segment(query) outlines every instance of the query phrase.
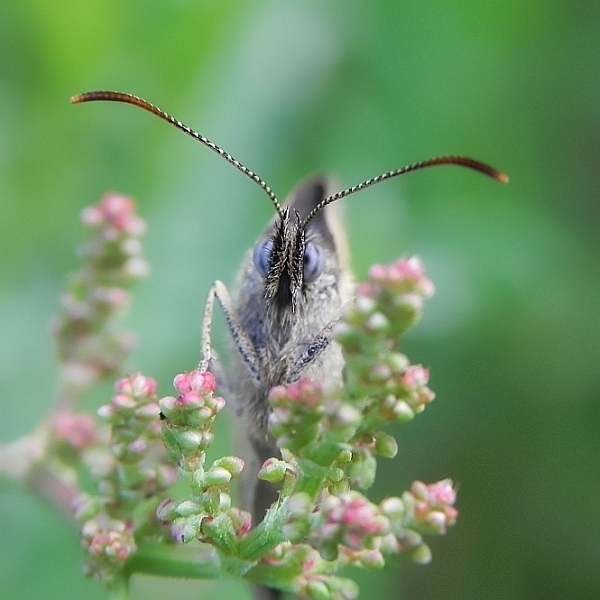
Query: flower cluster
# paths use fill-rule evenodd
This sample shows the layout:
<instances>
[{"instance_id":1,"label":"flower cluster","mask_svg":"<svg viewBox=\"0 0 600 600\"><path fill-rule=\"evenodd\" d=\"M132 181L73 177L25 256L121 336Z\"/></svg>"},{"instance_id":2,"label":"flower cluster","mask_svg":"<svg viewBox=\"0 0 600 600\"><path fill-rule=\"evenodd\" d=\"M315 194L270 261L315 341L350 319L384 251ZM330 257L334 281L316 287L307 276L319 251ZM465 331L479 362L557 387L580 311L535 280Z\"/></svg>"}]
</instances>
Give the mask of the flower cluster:
<instances>
[{"instance_id":1,"label":"flower cluster","mask_svg":"<svg viewBox=\"0 0 600 600\"><path fill-rule=\"evenodd\" d=\"M111 496L113 501L126 502L134 502L155 495L166 488L175 479L173 467L166 462L160 439L159 407L155 400L156 381L139 373L117 381L115 385L116 394L112 398L111 403L103 406L98 411L99 417L111 426L111 433L108 445L113 461L109 471L102 477L102 492Z\"/></svg>"},{"instance_id":2,"label":"flower cluster","mask_svg":"<svg viewBox=\"0 0 600 600\"><path fill-rule=\"evenodd\" d=\"M378 507L367 500L363 495L353 491L349 491L335 496L327 496L319 505L318 521L313 528L309 538L311 545L320 550L322 556L331 560L337 559L339 546L342 545L354 551L373 548L376 539L381 537L389 532L390 526L389 521L379 513Z\"/></svg>"},{"instance_id":3,"label":"flower cluster","mask_svg":"<svg viewBox=\"0 0 600 600\"><path fill-rule=\"evenodd\" d=\"M424 533L441 535L446 533L448 527L454 525L458 514L454 506L456 498L456 493L451 480L447 479L428 485L418 481L413 482L410 492L405 492L405 503L409 506L414 518L415 526Z\"/></svg>"},{"instance_id":4,"label":"flower cluster","mask_svg":"<svg viewBox=\"0 0 600 600\"><path fill-rule=\"evenodd\" d=\"M71 276L67 289L61 297L61 312L50 325L58 346L58 351L61 367L62 383L67 390L76 393L86 389L100 377L113 376L119 372L124 359L134 347L134 336L129 333L116 333L113 324L116 316L129 304L130 298L127 287L148 273L148 265L142 257L142 249L139 239L145 231L145 222L136 215L133 200L117 194L108 194L96 205L84 209L81 216L83 223L94 231L94 239L80 250L85 263L84 267Z\"/></svg>"},{"instance_id":5,"label":"flower cluster","mask_svg":"<svg viewBox=\"0 0 600 600\"><path fill-rule=\"evenodd\" d=\"M217 385L213 374L209 372L196 370L189 373L178 374L174 380L174 386L178 393L177 397L170 396L162 398L159 402L160 409L165 423L163 434L167 449L171 457L185 470L194 470L215 437L212 432L215 417L224 407L225 403L223 398L212 395Z\"/></svg>"},{"instance_id":6,"label":"flower cluster","mask_svg":"<svg viewBox=\"0 0 600 600\"><path fill-rule=\"evenodd\" d=\"M350 564L370 569L384 567L386 555L405 554L420 563L427 563L431 558L430 548L423 541L422 534L441 535L456 521L457 512L454 506L456 494L449 479L428 485L421 482L413 483L411 490L404 493L402 497L388 497L377 506L355 490L333 495L325 493L314 504L307 494L299 493L290 496L286 505L287 519L283 529L286 538L293 543L291 547L304 548L302 541L306 539L310 545L319 552L320 558L331 564L334 560L341 566ZM316 559L313 555L312 561L303 562L300 578L314 571Z\"/></svg>"},{"instance_id":7,"label":"flower cluster","mask_svg":"<svg viewBox=\"0 0 600 600\"><path fill-rule=\"evenodd\" d=\"M278 446L297 453L301 451L307 452L320 448L321 454L325 453L325 445L346 441L352 437L361 420L361 412L350 404L343 402L337 389L324 390L321 383L306 379L302 379L296 383L285 386L281 385L272 388L269 394L269 402L272 408L268 422L270 432L276 440Z\"/></svg>"},{"instance_id":8,"label":"flower cluster","mask_svg":"<svg viewBox=\"0 0 600 600\"><path fill-rule=\"evenodd\" d=\"M52 431L54 440L57 446L63 446L59 450L74 451L78 453L98 442L98 436L95 422L92 416L86 413L75 413L62 411L53 416L52 423Z\"/></svg>"},{"instance_id":9,"label":"flower cluster","mask_svg":"<svg viewBox=\"0 0 600 600\"><path fill-rule=\"evenodd\" d=\"M87 521L81 532L81 544L86 549L88 558L85 565L85 574L110 584L115 579L115 574L121 570L129 557L136 551L137 547L133 535L133 528L131 522L108 519Z\"/></svg>"},{"instance_id":10,"label":"flower cluster","mask_svg":"<svg viewBox=\"0 0 600 600\"><path fill-rule=\"evenodd\" d=\"M388 498L381 503L381 512L390 520L392 533L395 539L395 545L389 546L390 551L406 554L412 557L416 562L425 563L430 562L431 554L429 547L424 543L422 535L444 535L448 527L455 524L458 512L454 506L456 498L456 492L450 479L446 479L429 485L419 481L413 483L410 491L405 491L401 498Z\"/></svg>"},{"instance_id":11,"label":"flower cluster","mask_svg":"<svg viewBox=\"0 0 600 600\"><path fill-rule=\"evenodd\" d=\"M88 458L96 489L96 494L80 494L74 504L73 509L75 518L83 523L82 532L82 543L88 550L86 561L86 573L107 580L113 578L135 546L131 512L149 499L160 494L175 481L174 468L167 462L160 438L159 408L155 401L156 382L151 378L137 374L118 380L115 385L115 393L110 403L98 408L98 416L110 426L110 433L103 452L101 447Z\"/></svg>"},{"instance_id":12,"label":"flower cluster","mask_svg":"<svg viewBox=\"0 0 600 600\"><path fill-rule=\"evenodd\" d=\"M225 405L223 398L214 395L216 384L214 376L208 371L195 370L189 373L180 374L175 377L174 386L178 392L178 397L168 396L158 401L163 421L162 436L170 458L180 467L180 473L189 486L189 497L181 501L166 499L158 506L157 515L159 520L170 527L171 536L175 542L186 543L194 539L213 542L224 551L231 553L237 540L249 531L251 523L250 515L232 505L229 487L233 479L239 476L245 464L240 458L231 455L215 460L208 469L204 468L206 451L211 444L214 436L212 431L215 418Z\"/></svg>"},{"instance_id":13,"label":"flower cluster","mask_svg":"<svg viewBox=\"0 0 600 600\"><path fill-rule=\"evenodd\" d=\"M359 589L356 583L351 579L337 576L332 573L331 562L323 559L317 551L307 544L296 544L283 543L276 546L261 562L266 572L268 569L271 573L281 571L296 574L290 578L289 591L301 597L311 598L317 600L351 600L358 597ZM351 564L351 561L340 563Z\"/></svg>"},{"instance_id":14,"label":"flower cluster","mask_svg":"<svg viewBox=\"0 0 600 600\"><path fill-rule=\"evenodd\" d=\"M282 450L282 459L271 458L263 466L258 477L274 482L283 482L282 493L286 517L282 527L283 536L297 549L311 547L319 552L321 560L373 568L384 566L386 554L406 553L419 562L429 561L430 553L421 534L441 534L456 520L452 482L445 481L429 486L417 483L401 497L388 498L378 506L351 488L369 488L376 476L376 456L395 457L398 447L394 438L379 428L394 420L409 420L435 397L427 385L430 372L420 365L413 365L398 350L403 332L420 318L424 301L434 291L417 258L399 260L389 267L376 266L371 269L368 282L358 285L355 301L347 306L334 333L343 350L347 365L344 389L324 387L322 383L306 380L272 389L268 398L272 408L268 428ZM314 573L314 562L307 561L293 579L295 586L309 581L323 592L322 597L337 597L333 591L328 595L321 589L325 582L320 572Z\"/></svg>"},{"instance_id":15,"label":"flower cluster","mask_svg":"<svg viewBox=\"0 0 600 600\"><path fill-rule=\"evenodd\" d=\"M433 295L433 284L425 276L420 260L414 257L400 259L388 267L376 265L370 269L368 281L357 285L355 301L347 306L340 323L336 326L335 335L343 350L349 375L346 382L349 392L356 397L366 397L376 400L368 411L367 419L379 418L384 422L410 419L434 399L435 395L427 386L429 375L428 370L419 365L411 365L406 356L398 351L403 333L421 318L424 300Z\"/></svg>"}]
</instances>

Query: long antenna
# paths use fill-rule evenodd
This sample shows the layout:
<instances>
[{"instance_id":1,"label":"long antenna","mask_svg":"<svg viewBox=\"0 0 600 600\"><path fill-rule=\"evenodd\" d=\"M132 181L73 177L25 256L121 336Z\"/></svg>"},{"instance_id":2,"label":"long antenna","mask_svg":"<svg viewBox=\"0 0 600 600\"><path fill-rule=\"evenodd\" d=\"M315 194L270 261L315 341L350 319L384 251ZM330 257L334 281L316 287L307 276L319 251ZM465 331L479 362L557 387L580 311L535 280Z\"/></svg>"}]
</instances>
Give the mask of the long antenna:
<instances>
[{"instance_id":1,"label":"long antenna","mask_svg":"<svg viewBox=\"0 0 600 600\"><path fill-rule=\"evenodd\" d=\"M203 144L223 158L256 183L269 197L279 216L283 217L283 209L275 194L265 181L231 155L204 136L193 130L161 109L139 97L128 93L113 91L90 91L71 97L71 103L75 104L94 101L106 101L127 103L141 108L155 115L173 125Z\"/></svg>"},{"instance_id":2,"label":"long antenna","mask_svg":"<svg viewBox=\"0 0 600 600\"><path fill-rule=\"evenodd\" d=\"M508 183L509 179L508 176L487 164L472 158L454 155L447 155L418 162L387 172L329 196L316 205L305 218L302 227L306 227L309 221L326 206L331 203L376 184L382 181L414 171L429 167L444 165L456 165L472 169L480 172L502 183Z\"/></svg>"}]
</instances>

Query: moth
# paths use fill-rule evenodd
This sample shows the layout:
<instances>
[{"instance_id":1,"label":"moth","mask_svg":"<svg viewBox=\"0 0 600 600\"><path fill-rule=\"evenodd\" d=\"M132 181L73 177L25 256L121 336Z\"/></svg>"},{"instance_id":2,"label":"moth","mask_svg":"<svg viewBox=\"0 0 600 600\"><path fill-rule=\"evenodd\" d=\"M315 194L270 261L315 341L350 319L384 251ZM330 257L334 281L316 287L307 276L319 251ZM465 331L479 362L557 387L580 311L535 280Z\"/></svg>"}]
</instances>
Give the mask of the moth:
<instances>
[{"instance_id":1,"label":"moth","mask_svg":"<svg viewBox=\"0 0 600 600\"><path fill-rule=\"evenodd\" d=\"M71 98L73 104L94 101L108 101L132 104L158 116L203 144L230 163L260 187L271 201L276 213L243 261L238 278L236 292L231 296L223 283L217 280L209 291L202 326L203 357L199 367L210 368L217 376L220 392L237 409L243 458L246 462L241 484L241 506L251 512L256 525L277 497L276 487L257 479L258 470L267 458L279 455L279 451L268 431L269 407L267 397L272 386L292 383L303 377L324 381L341 382L344 361L339 347L332 337L333 326L339 318L343 305L351 299L352 287L344 229L337 215L337 201L380 182L423 168L451 164L473 169L504 183L508 181L507 176L481 161L462 156L443 156L415 163L382 174L339 192L331 178L324 176L312 177L300 183L282 205L266 182L219 146L154 105L134 95L112 91L92 91ZM232 364L227 377L213 353L210 333L215 299L222 309L232 340Z\"/></svg>"}]
</instances>

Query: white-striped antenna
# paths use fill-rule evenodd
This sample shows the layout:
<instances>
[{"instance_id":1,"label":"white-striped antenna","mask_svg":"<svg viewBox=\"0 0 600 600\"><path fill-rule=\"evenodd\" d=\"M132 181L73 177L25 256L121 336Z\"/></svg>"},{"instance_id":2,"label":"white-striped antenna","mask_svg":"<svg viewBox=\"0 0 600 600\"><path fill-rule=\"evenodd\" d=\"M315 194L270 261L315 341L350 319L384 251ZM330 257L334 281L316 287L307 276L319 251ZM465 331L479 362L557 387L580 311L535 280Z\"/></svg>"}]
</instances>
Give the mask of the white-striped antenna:
<instances>
[{"instance_id":1,"label":"white-striped antenna","mask_svg":"<svg viewBox=\"0 0 600 600\"><path fill-rule=\"evenodd\" d=\"M113 91L90 91L71 97L71 103L75 104L94 101L105 101L127 103L141 108L155 115L171 124L209 148L235 167L259 186L268 196L280 217L283 216L283 209L275 194L265 181L235 158L206 137L192 129L180 121L156 106L137 96L128 93Z\"/></svg>"}]
</instances>

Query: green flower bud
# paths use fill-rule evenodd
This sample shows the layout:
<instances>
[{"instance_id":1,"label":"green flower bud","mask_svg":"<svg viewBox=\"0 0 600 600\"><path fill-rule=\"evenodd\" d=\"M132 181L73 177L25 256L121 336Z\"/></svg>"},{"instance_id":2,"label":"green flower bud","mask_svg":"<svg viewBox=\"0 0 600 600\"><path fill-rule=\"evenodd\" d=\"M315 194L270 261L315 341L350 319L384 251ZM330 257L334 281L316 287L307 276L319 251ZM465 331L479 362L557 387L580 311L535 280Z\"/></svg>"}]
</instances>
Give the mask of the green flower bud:
<instances>
[{"instance_id":1,"label":"green flower bud","mask_svg":"<svg viewBox=\"0 0 600 600\"><path fill-rule=\"evenodd\" d=\"M187 500L180 503L171 510L180 517L187 517L201 513L203 509L202 505L198 503L191 500Z\"/></svg>"},{"instance_id":2,"label":"green flower bud","mask_svg":"<svg viewBox=\"0 0 600 600\"><path fill-rule=\"evenodd\" d=\"M203 478L203 484L205 487L214 486L220 486L228 484L231 480L232 476L230 472L223 467L212 467L204 473Z\"/></svg>"},{"instance_id":3,"label":"green flower bud","mask_svg":"<svg viewBox=\"0 0 600 600\"><path fill-rule=\"evenodd\" d=\"M427 544L423 543L414 550L409 553L410 557L416 562L423 565L431 562L432 556L431 550Z\"/></svg>"},{"instance_id":4,"label":"green flower bud","mask_svg":"<svg viewBox=\"0 0 600 600\"><path fill-rule=\"evenodd\" d=\"M175 433L176 439L183 454L188 454L192 452L198 451L203 440L202 434L192 430L176 431Z\"/></svg>"},{"instance_id":5,"label":"green flower bud","mask_svg":"<svg viewBox=\"0 0 600 600\"><path fill-rule=\"evenodd\" d=\"M394 437L386 433L379 431L374 434L375 440L375 449L378 454L386 458L393 458L397 455L398 449L398 445Z\"/></svg>"},{"instance_id":6,"label":"green flower bud","mask_svg":"<svg viewBox=\"0 0 600 600\"><path fill-rule=\"evenodd\" d=\"M240 475L245 465L245 463L242 459L235 456L227 456L215 460L211 468L221 467L227 470L234 478Z\"/></svg>"},{"instance_id":7,"label":"green flower bud","mask_svg":"<svg viewBox=\"0 0 600 600\"><path fill-rule=\"evenodd\" d=\"M264 463L259 471L258 476L259 479L273 483L276 483L282 481L287 470L288 462L274 458L269 458Z\"/></svg>"},{"instance_id":8,"label":"green flower bud","mask_svg":"<svg viewBox=\"0 0 600 600\"><path fill-rule=\"evenodd\" d=\"M366 550L361 552L359 558L360 564L366 568L371 569L382 569L385 565L385 560L380 551L378 550Z\"/></svg>"},{"instance_id":9,"label":"green flower bud","mask_svg":"<svg viewBox=\"0 0 600 600\"><path fill-rule=\"evenodd\" d=\"M384 314L380 312L376 312L371 315L365 324L366 328L371 332L375 333L384 332L389 328L389 320Z\"/></svg>"}]
</instances>

